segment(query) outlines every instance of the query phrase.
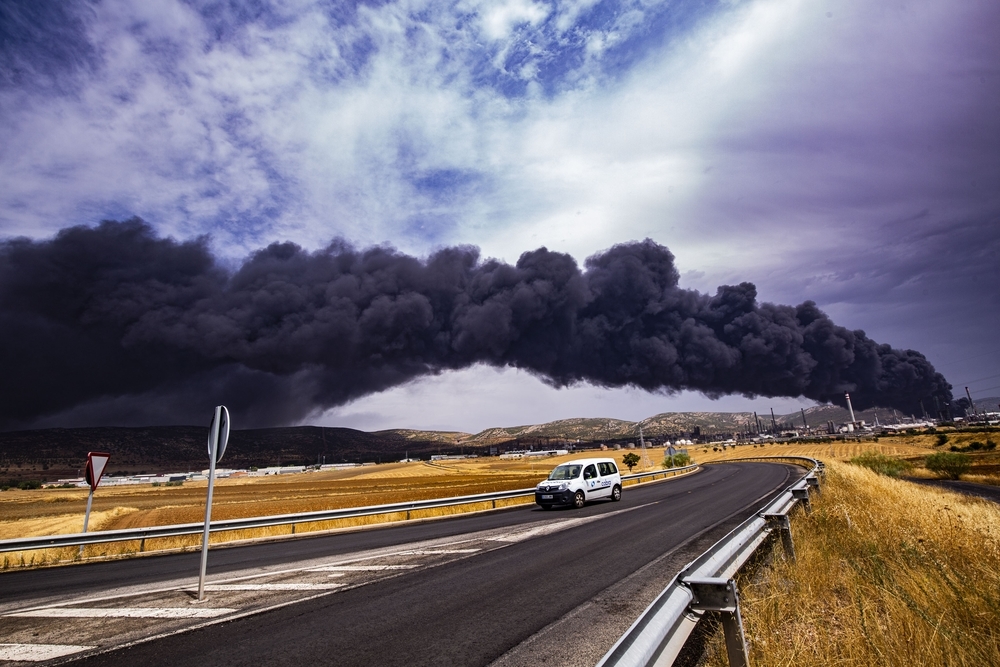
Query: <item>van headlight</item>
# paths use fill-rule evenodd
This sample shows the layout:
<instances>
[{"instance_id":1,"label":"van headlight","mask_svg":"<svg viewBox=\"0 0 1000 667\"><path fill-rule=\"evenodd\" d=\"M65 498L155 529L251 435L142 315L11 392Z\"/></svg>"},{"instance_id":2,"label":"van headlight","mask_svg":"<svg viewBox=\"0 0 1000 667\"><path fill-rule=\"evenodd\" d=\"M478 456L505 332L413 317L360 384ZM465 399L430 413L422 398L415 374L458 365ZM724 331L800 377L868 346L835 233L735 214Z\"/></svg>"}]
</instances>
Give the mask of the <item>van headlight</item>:
<instances>
[{"instance_id":1,"label":"van headlight","mask_svg":"<svg viewBox=\"0 0 1000 667\"><path fill-rule=\"evenodd\" d=\"M558 485L557 489L558 491L562 491L566 490L569 486L568 482L563 482Z\"/></svg>"}]
</instances>

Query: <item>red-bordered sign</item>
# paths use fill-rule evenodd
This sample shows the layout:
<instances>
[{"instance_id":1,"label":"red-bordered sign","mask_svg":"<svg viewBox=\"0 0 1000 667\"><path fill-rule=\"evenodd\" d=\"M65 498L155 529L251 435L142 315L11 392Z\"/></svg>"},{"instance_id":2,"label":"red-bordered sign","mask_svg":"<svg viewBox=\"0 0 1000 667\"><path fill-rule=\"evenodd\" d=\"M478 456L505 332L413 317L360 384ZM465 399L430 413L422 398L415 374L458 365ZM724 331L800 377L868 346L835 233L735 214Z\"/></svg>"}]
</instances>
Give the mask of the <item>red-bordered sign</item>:
<instances>
[{"instance_id":1,"label":"red-bordered sign","mask_svg":"<svg viewBox=\"0 0 1000 667\"><path fill-rule=\"evenodd\" d=\"M110 454L101 452L89 452L87 456L86 479L92 490L95 490L99 484L104 471L110 458Z\"/></svg>"}]
</instances>

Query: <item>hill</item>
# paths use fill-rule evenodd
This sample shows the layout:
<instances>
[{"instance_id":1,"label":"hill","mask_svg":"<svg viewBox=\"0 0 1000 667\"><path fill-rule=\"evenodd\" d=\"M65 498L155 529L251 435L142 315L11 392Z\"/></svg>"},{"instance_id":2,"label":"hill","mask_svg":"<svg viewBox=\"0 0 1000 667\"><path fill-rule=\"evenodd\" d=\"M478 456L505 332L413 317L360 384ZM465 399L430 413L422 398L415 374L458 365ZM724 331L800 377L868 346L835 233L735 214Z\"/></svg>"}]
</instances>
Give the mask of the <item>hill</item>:
<instances>
[{"instance_id":1,"label":"hill","mask_svg":"<svg viewBox=\"0 0 1000 667\"><path fill-rule=\"evenodd\" d=\"M725 435L752 430L753 412L666 412L635 422L610 418L572 418L540 424L490 428L474 434L460 432L397 429L369 432L346 428L306 426L232 431L223 466L244 468L278 465L399 460L405 455L425 457L435 453L488 452L490 448L546 448L576 444L637 442L640 426L648 442L699 435ZM109 472L137 473L200 470L207 467L206 427L188 426L64 428L0 433L0 479L37 479L45 481L80 476L88 451L106 451L112 453ZM833 405L822 405L774 417L779 429L801 429L804 420L810 428L822 428L829 421L839 424L850 420L847 410ZM890 409L855 411L855 418L871 423L894 423L896 418ZM980 412L1000 403L997 397L976 400ZM765 429L771 426L770 412L757 415Z\"/></svg>"},{"instance_id":2,"label":"hill","mask_svg":"<svg viewBox=\"0 0 1000 667\"><path fill-rule=\"evenodd\" d=\"M207 467L207 427L185 426L62 428L0 433L0 479L38 479L44 481L81 476L88 451L104 451L112 454L108 471L133 473L201 470ZM391 431L372 433L346 428L301 426L232 431L222 466L238 468L325 463L399 460L407 452L417 455L438 452L444 444L450 444L447 438L419 437L420 432L401 433Z\"/></svg>"}]
</instances>

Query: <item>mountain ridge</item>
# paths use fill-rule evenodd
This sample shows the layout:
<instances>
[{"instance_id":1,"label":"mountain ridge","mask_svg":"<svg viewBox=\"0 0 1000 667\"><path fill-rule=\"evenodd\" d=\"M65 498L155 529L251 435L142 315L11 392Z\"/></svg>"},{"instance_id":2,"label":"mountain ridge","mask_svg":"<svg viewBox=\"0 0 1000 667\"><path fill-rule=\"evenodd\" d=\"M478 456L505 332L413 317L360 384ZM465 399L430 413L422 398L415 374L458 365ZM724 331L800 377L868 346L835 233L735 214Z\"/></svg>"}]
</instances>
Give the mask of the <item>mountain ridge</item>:
<instances>
[{"instance_id":1,"label":"mountain ridge","mask_svg":"<svg viewBox=\"0 0 1000 667\"><path fill-rule=\"evenodd\" d=\"M476 433L411 429L391 429L369 432L344 427L302 426L233 430L222 466L238 467L397 460L405 456L426 456L443 453L488 453L491 447L514 449L563 447L573 443L637 442L641 431L647 442L657 443L697 433L708 436L754 431L754 412L663 412L635 422L612 418L572 418L537 424L489 428ZM80 476L88 451L107 451L113 454L108 471L137 472L200 470L207 467L207 427L200 426L61 428L0 432L0 479L41 479L46 481ZM803 426L803 417L810 428L823 428L829 421L839 424L850 420L847 410L833 405L821 405L774 417L772 426L770 412L756 415L764 429L795 430ZM882 408L855 412L855 419L871 423L893 424L901 415ZM991 397L975 401L980 412L1000 402L1000 398Z\"/></svg>"}]
</instances>

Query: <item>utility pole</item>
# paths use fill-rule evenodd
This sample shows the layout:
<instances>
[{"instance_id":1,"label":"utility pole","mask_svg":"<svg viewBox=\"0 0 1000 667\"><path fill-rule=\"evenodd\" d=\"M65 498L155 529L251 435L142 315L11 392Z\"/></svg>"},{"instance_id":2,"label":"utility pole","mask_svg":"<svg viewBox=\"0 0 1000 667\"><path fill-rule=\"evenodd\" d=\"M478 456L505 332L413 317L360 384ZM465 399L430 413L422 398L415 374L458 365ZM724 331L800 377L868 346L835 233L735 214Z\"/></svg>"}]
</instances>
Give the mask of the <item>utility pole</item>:
<instances>
[{"instance_id":1,"label":"utility pole","mask_svg":"<svg viewBox=\"0 0 1000 667\"><path fill-rule=\"evenodd\" d=\"M648 453L644 439L641 424L639 427L640 442L642 454L642 463L645 469L649 470L652 466Z\"/></svg>"},{"instance_id":2,"label":"utility pole","mask_svg":"<svg viewBox=\"0 0 1000 667\"><path fill-rule=\"evenodd\" d=\"M967 396L974 414L974 415L978 416L978 412L974 402L973 401L968 387L966 386L965 388Z\"/></svg>"}]
</instances>

